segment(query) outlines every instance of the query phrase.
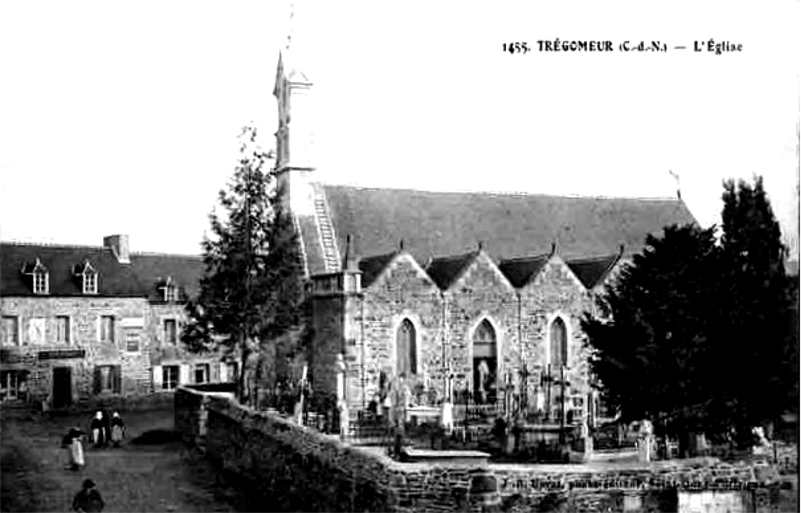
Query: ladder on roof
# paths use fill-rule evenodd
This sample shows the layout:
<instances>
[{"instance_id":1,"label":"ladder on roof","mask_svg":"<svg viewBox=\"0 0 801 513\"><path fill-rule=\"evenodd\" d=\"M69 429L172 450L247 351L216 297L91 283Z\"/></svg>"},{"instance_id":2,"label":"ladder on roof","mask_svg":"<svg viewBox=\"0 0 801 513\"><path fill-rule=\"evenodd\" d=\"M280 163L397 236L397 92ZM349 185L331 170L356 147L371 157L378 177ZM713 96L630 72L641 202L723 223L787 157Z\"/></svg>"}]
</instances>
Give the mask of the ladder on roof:
<instances>
[{"instance_id":1,"label":"ladder on roof","mask_svg":"<svg viewBox=\"0 0 801 513\"><path fill-rule=\"evenodd\" d=\"M314 200L315 218L319 233L325 267L327 272L335 272L339 270L341 261L334 228L331 219L328 206L324 192L318 187L314 187Z\"/></svg>"}]
</instances>

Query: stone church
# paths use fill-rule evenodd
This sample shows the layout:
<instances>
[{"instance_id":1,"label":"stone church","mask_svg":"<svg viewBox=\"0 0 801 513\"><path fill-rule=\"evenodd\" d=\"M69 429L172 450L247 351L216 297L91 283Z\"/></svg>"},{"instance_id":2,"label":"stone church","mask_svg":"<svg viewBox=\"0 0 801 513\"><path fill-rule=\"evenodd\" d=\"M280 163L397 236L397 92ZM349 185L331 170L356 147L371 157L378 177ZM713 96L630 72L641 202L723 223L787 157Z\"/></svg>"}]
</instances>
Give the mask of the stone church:
<instances>
[{"instance_id":1,"label":"stone church","mask_svg":"<svg viewBox=\"0 0 801 513\"><path fill-rule=\"evenodd\" d=\"M388 381L403 374L414 390L436 402L446 393L470 392L474 401L500 402L506 389L520 393L531 406L556 417L563 403L551 385L564 383L568 409L579 418L585 414L591 391L586 338L580 327L581 316L594 307L594 297L632 255L642 250L647 233L658 233L668 224L696 222L681 199L564 197L535 194L454 193L353 187L320 183L314 174L313 82L289 60L287 50L280 54L274 93L278 103L277 166L296 225L313 302L314 342L309 365L311 382L315 391L331 393L337 389L337 369L345 365L345 395L351 411L366 408Z\"/></svg>"}]
</instances>

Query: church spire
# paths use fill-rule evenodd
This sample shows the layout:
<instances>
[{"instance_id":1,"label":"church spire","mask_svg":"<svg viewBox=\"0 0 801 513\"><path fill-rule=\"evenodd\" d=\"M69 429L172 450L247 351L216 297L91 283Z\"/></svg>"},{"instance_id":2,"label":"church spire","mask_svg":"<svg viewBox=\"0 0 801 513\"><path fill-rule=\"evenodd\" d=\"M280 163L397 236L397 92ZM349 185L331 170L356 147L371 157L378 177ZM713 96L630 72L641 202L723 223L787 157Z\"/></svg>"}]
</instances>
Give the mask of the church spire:
<instances>
[{"instance_id":1,"label":"church spire","mask_svg":"<svg viewBox=\"0 0 801 513\"><path fill-rule=\"evenodd\" d=\"M292 211L296 214L313 214L313 192L310 187L311 175L316 168L315 145L315 120L316 110L314 104L312 83L306 74L298 69L298 17L296 0L290 0L284 47L280 49L274 91L278 109L278 127L275 137L276 156L275 167L282 183Z\"/></svg>"}]
</instances>

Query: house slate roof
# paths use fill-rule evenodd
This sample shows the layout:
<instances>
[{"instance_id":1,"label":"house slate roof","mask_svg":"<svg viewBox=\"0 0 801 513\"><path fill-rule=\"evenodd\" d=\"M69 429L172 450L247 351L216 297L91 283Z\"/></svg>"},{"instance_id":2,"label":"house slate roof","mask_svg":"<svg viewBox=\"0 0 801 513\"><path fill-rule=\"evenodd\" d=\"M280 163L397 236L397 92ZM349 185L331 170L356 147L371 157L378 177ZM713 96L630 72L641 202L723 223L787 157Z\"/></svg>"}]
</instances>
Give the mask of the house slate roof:
<instances>
[{"instance_id":1,"label":"house slate roof","mask_svg":"<svg viewBox=\"0 0 801 513\"><path fill-rule=\"evenodd\" d=\"M478 254L475 250L473 252L452 256L433 258L425 269L427 273L441 290L447 290L461 275L463 270L472 263Z\"/></svg>"},{"instance_id":2,"label":"house slate roof","mask_svg":"<svg viewBox=\"0 0 801 513\"><path fill-rule=\"evenodd\" d=\"M130 255L131 264L120 264L110 248L93 246L66 246L0 242L0 296L42 296L32 292L31 283L21 272L24 266L29 265L39 259L49 272L49 293L43 296L84 296L80 277L75 277L76 265L80 269L87 260L98 273L98 293L91 296L144 297L157 302L163 298L158 286L170 276L179 289L182 299L196 295L199 289L199 281L204 268L202 259L198 256L134 253Z\"/></svg>"},{"instance_id":3,"label":"house slate roof","mask_svg":"<svg viewBox=\"0 0 801 513\"><path fill-rule=\"evenodd\" d=\"M356 255L386 254L396 249L400 240L404 241L406 250L419 262L426 262L436 255L461 255L473 249L480 243L489 256L496 261L542 254L556 243L563 258L568 260L616 254L623 243L628 254L638 253L643 247L647 234L659 234L666 225L696 222L685 203L678 199L654 199L567 197L542 195L438 192L394 189L363 188L350 186L319 184L325 194L340 251L344 253L347 235L351 235ZM307 265L311 275L325 272L322 256L313 253L321 250L316 230L301 226L307 257Z\"/></svg>"},{"instance_id":4,"label":"house slate roof","mask_svg":"<svg viewBox=\"0 0 801 513\"><path fill-rule=\"evenodd\" d=\"M619 254L609 256L567 261L567 264L573 272L589 291L602 282L612 270L621 258L621 254Z\"/></svg>"}]
</instances>

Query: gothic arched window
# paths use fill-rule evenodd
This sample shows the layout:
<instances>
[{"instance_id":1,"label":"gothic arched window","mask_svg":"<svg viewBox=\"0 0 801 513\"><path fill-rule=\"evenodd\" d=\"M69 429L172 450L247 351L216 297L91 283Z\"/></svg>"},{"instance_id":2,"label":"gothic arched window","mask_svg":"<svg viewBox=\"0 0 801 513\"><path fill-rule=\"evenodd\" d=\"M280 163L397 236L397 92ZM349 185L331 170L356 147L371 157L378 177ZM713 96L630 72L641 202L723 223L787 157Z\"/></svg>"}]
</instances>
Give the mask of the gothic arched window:
<instances>
[{"instance_id":1,"label":"gothic arched window","mask_svg":"<svg viewBox=\"0 0 801 513\"><path fill-rule=\"evenodd\" d=\"M397 374L405 373L407 376L412 375L417 373L417 360L416 333L413 323L408 319L404 319L401 323L398 329L397 336L396 359L397 357Z\"/></svg>"},{"instance_id":2,"label":"gothic arched window","mask_svg":"<svg viewBox=\"0 0 801 513\"><path fill-rule=\"evenodd\" d=\"M473 334L473 391L475 400L481 403L494 402L497 376L497 339L495 330L488 320L484 319L476 328Z\"/></svg>"},{"instance_id":3,"label":"gothic arched window","mask_svg":"<svg viewBox=\"0 0 801 513\"><path fill-rule=\"evenodd\" d=\"M552 366L558 366L567 365L568 357L568 343L567 328L564 321L561 317L557 317L551 324L550 333L550 362Z\"/></svg>"}]
</instances>

